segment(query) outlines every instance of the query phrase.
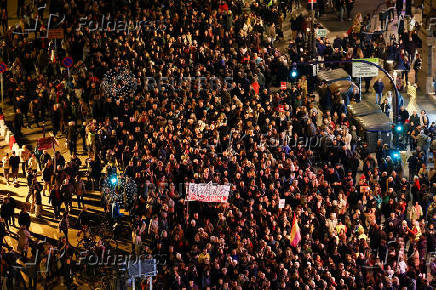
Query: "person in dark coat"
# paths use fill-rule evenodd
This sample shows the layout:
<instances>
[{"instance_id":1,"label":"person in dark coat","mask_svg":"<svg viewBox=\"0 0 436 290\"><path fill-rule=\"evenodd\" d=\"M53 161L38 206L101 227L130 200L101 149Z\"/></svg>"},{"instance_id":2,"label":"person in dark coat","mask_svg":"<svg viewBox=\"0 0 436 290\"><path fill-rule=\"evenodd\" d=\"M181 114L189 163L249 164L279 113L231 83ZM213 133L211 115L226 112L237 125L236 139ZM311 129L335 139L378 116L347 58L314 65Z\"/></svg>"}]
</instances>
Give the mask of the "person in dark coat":
<instances>
[{"instance_id":1,"label":"person in dark coat","mask_svg":"<svg viewBox=\"0 0 436 290\"><path fill-rule=\"evenodd\" d=\"M83 153L85 155L87 154L88 150L86 142L86 122L82 122L82 123L78 128L78 135L80 135L82 139Z\"/></svg>"},{"instance_id":2,"label":"person in dark coat","mask_svg":"<svg viewBox=\"0 0 436 290\"><path fill-rule=\"evenodd\" d=\"M415 73L415 83L418 83L418 74L419 72L422 68L422 59L420 54L418 52L416 55L416 59L413 66Z\"/></svg>"},{"instance_id":3,"label":"person in dark coat","mask_svg":"<svg viewBox=\"0 0 436 290\"><path fill-rule=\"evenodd\" d=\"M417 48L417 45L413 40L411 35L406 42L405 40L405 50L408 54L410 59L409 60L410 63L413 63L414 61L415 56Z\"/></svg>"},{"instance_id":4,"label":"person in dark coat","mask_svg":"<svg viewBox=\"0 0 436 290\"><path fill-rule=\"evenodd\" d=\"M59 223L59 231L63 232L65 236L67 242L68 244L68 231L70 226L69 223L69 217L68 212L65 212L60 222Z\"/></svg>"},{"instance_id":5,"label":"person in dark coat","mask_svg":"<svg viewBox=\"0 0 436 290\"><path fill-rule=\"evenodd\" d=\"M67 132L68 147L71 155L76 154L77 154L77 140L78 134L75 123L73 122L69 122L69 126Z\"/></svg>"},{"instance_id":6,"label":"person in dark coat","mask_svg":"<svg viewBox=\"0 0 436 290\"><path fill-rule=\"evenodd\" d=\"M37 128L40 128L39 122L42 108L38 98L37 98L32 101L32 107L34 118L34 123L35 123ZM42 94L41 95L42 97Z\"/></svg>"},{"instance_id":7,"label":"person in dark coat","mask_svg":"<svg viewBox=\"0 0 436 290\"><path fill-rule=\"evenodd\" d=\"M56 163L56 167L61 166L59 167L64 168L66 163L65 160L65 158L61 155L59 151L56 151L55 156ZM56 169L57 171L57 168Z\"/></svg>"},{"instance_id":8,"label":"person in dark coat","mask_svg":"<svg viewBox=\"0 0 436 290\"><path fill-rule=\"evenodd\" d=\"M3 247L3 241L5 236L7 236L7 231L10 229L7 229L7 224L6 226L5 222L3 218L0 218L0 247Z\"/></svg>"},{"instance_id":9,"label":"person in dark coat","mask_svg":"<svg viewBox=\"0 0 436 290\"><path fill-rule=\"evenodd\" d=\"M14 184L17 184L17 180L19 168L20 162L20 157L15 154L15 151L12 151L10 159L10 166L12 173L12 177L14 181Z\"/></svg>"},{"instance_id":10,"label":"person in dark coat","mask_svg":"<svg viewBox=\"0 0 436 290\"><path fill-rule=\"evenodd\" d=\"M23 116L20 109L18 108L17 108L15 113L14 120L14 132L17 136L17 137L21 136L21 129L23 126L23 121L24 123Z\"/></svg>"},{"instance_id":11,"label":"person in dark coat","mask_svg":"<svg viewBox=\"0 0 436 290\"><path fill-rule=\"evenodd\" d=\"M10 193L9 192L7 196L9 207L9 216L10 220L8 221L7 221L10 226L12 224L15 228L15 214L16 202L14 198L12 197Z\"/></svg>"},{"instance_id":12,"label":"person in dark coat","mask_svg":"<svg viewBox=\"0 0 436 290\"><path fill-rule=\"evenodd\" d=\"M11 218L11 212L13 212L13 209L11 209L11 206L9 198L5 198L3 203L1 207L0 214L1 218L3 219L8 230L9 230L9 225Z\"/></svg>"},{"instance_id":13,"label":"person in dark coat","mask_svg":"<svg viewBox=\"0 0 436 290\"><path fill-rule=\"evenodd\" d=\"M387 99L385 99L383 103L380 105L381 111L385 113L388 118L389 116L391 107L390 106Z\"/></svg>"},{"instance_id":14,"label":"person in dark coat","mask_svg":"<svg viewBox=\"0 0 436 290\"><path fill-rule=\"evenodd\" d=\"M43 187L39 182L35 182L34 187L34 195L36 207L36 214L35 212L36 217L40 217L42 209L42 195L41 193L43 189Z\"/></svg>"},{"instance_id":15,"label":"person in dark coat","mask_svg":"<svg viewBox=\"0 0 436 290\"><path fill-rule=\"evenodd\" d=\"M398 19L400 16L401 12L403 9L403 1L396 1L396 5L395 5L396 7Z\"/></svg>"},{"instance_id":16,"label":"person in dark coat","mask_svg":"<svg viewBox=\"0 0 436 290\"><path fill-rule=\"evenodd\" d=\"M407 119L408 121L409 117L409 112L406 110L404 106L401 106L399 113L399 121L404 124Z\"/></svg>"},{"instance_id":17,"label":"person in dark coat","mask_svg":"<svg viewBox=\"0 0 436 290\"><path fill-rule=\"evenodd\" d=\"M412 180L415 175L417 174L418 168L418 160L416 154L416 152L412 152L414 153L409 157L407 161L409 165L409 180Z\"/></svg>"},{"instance_id":18,"label":"person in dark coat","mask_svg":"<svg viewBox=\"0 0 436 290\"><path fill-rule=\"evenodd\" d=\"M346 0L347 17L348 21L349 21L353 20L351 18L351 13L353 9L354 5L354 1L352 0Z\"/></svg>"},{"instance_id":19,"label":"person in dark coat","mask_svg":"<svg viewBox=\"0 0 436 290\"><path fill-rule=\"evenodd\" d=\"M90 171L90 176L96 184L96 186L98 189L101 176L102 167L100 158L98 156L95 156L90 160L89 165L91 172Z\"/></svg>"},{"instance_id":20,"label":"person in dark coat","mask_svg":"<svg viewBox=\"0 0 436 290\"><path fill-rule=\"evenodd\" d=\"M75 191L74 185L70 182L68 180L64 180L64 184L62 185L60 189L62 197L65 202L66 212L69 212L72 208L72 197Z\"/></svg>"},{"instance_id":21,"label":"person in dark coat","mask_svg":"<svg viewBox=\"0 0 436 290\"><path fill-rule=\"evenodd\" d=\"M43 154L39 157L40 164L40 168L42 171L44 167L45 169L45 165L51 158L51 157L47 150L43 150Z\"/></svg>"},{"instance_id":22,"label":"person in dark coat","mask_svg":"<svg viewBox=\"0 0 436 290\"><path fill-rule=\"evenodd\" d=\"M63 201L61 193L59 189L59 186L55 184L53 187L53 188L50 193L49 201L53 207L55 220L60 218L60 212L62 201Z\"/></svg>"},{"instance_id":23,"label":"person in dark coat","mask_svg":"<svg viewBox=\"0 0 436 290\"><path fill-rule=\"evenodd\" d=\"M376 104L380 105L381 103L382 96L384 88L384 84L380 78L374 83L373 87L375 91L376 95Z\"/></svg>"},{"instance_id":24,"label":"person in dark coat","mask_svg":"<svg viewBox=\"0 0 436 290\"><path fill-rule=\"evenodd\" d=\"M29 214L27 210L27 207L25 206L20 213L18 218L18 222L20 226L25 226L28 231L29 228L31 223L31 219Z\"/></svg>"}]
</instances>

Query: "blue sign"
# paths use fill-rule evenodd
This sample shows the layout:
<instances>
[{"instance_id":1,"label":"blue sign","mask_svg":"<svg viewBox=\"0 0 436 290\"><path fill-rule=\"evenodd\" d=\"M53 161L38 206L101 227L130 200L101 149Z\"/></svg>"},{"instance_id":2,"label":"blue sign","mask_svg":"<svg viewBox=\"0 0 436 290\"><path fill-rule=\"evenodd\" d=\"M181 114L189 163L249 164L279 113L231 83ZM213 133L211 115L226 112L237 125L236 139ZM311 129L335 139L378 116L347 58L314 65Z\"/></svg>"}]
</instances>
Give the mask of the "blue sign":
<instances>
[{"instance_id":1,"label":"blue sign","mask_svg":"<svg viewBox=\"0 0 436 290\"><path fill-rule=\"evenodd\" d=\"M73 64L73 59L70 57L66 57L62 60L62 63L66 68L70 68Z\"/></svg>"}]
</instances>

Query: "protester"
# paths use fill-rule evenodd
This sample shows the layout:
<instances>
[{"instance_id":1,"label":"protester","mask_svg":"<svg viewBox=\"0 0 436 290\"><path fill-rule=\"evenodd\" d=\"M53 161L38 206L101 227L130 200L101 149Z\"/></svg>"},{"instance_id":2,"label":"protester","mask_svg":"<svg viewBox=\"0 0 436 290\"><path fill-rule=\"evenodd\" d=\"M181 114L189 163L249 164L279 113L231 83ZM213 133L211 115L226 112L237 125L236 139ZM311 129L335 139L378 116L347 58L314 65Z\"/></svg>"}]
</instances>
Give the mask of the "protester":
<instances>
[{"instance_id":1,"label":"protester","mask_svg":"<svg viewBox=\"0 0 436 290\"><path fill-rule=\"evenodd\" d=\"M17 233L18 237L17 252L19 252L20 253L22 257L27 257L27 253L29 248L30 241L30 237L31 237L30 233L27 229L25 225L21 225L20 228Z\"/></svg>"},{"instance_id":2,"label":"protester","mask_svg":"<svg viewBox=\"0 0 436 290\"><path fill-rule=\"evenodd\" d=\"M45 191L48 190L50 196L51 189L52 190L54 175L53 161L50 158L45 164L42 170L42 178L44 183L43 192L44 197L45 195Z\"/></svg>"},{"instance_id":3,"label":"protester","mask_svg":"<svg viewBox=\"0 0 436 290\"><path fill-rule=\"evenodd\" d=\"M4 238L8 235L7 231L8 233L7 225L5 223L3 218L0 218L0 246L3 247L4 243Z\"/></svg>"},{"instance_id":4,"label":"protester","mask_svg":"<svg viewBox=\"0 0 436 290\"><path fill-rule=\"evenodd\" d=\"M381 105L380 104L381 111L385 113L388 118L390 114L390 110L391 108L388 102L388 100L386 97Z\"/></svg>"},{"instance_id":5,"label":"protester","mask_svg":"<svg viewBox=\"0 0 436 290\"><path fill-rule=\"evenodd\" d=\"M37 173L38 165L38 161L35 154L33 152L30 157L28 161L28 166L34 175L38 174Z\"/></svg>"},{"instance_id":6,"label":"protester","mask_svg":"<svg viewBox=\"0 0 436 290\"><path fill-rule=\"evenodd\" d=\"M388 145L378 141L375 157L369 153L368 144L362 144L347 112L347 105L357 99L355 85L344 92L331 92L326 81L318 88L326 93L321 109L313 93L317 86L311 74L298 66L298 76L287 85L294 63L312 60L313 56L307 51L309 24L303 12L291 17L292 36L285 54L277 46L283 13L275 3L211 2L195 1L153 1L82 6L77 3L50 3L50 10L65 13L65 37L61 44L17 34L4 40L15 51L5 61L12 64L7 76L8 97L16 103L15 129L19 134L25 119L29 125L27 104L38 104L34 122L51 121L53 134L59 140L66 136L69 155L58 151L52 156L45 150L39 159L45 189L49 190L55 218L61 217L61 203L65 201L65 210L57 227L65 236L58 245L59 274L70 286L75 269L68 235L72 222L72 196L77 195L78 208L82 207L86 188L77 154L77 142L89 154L86 162L87 178L91 188L100 190L106 217L112 222L122 220L120 208L124 208L131 231L131 254L166 257L158 266L159 276L154 283L158 289L176 289L208 287L219 289L289 289L293 287L307 289L388 287L425 289L431 281L426 280L427 267L424 253L434 248L433 216L425 218L424 210L435 208L426 195L435 191L436 176L430 177L425 167L429 142L426 128L415 111L411 116L403 106L400 111L401 121L413 142L408 172L404 170ZM358 14L348 35L337 37L333 43L317 38L315 55L320 59L330 61L372 57L393 58L397 67L407 68L409 57L407 51L394 45L388 49L382 35L367 40ZM134 31L95 29L76 21L82 13L92 19L122 17L124 8L134 20L148 19L147 25ZM229 185L229 194L224 202L187 201L186 185L190 184ZM30 225L30 216L24 207L19 217L21 239L19 251L25 253L29 245L27 231ZM67 72L56 59L68 55L73 57L74 64ZM337 2L342 20L345 7L350 18L354 1ZM78 224L83 227L94 213L83 210ZM380 79L374 86L381 102L384 85ZM32 192L37 206L42 206L40 189ZM351 66L327 63L326 69L343 67L350 71ZM46 255L39 263L55 265ZM386 98L383 103L387 115L389 102ZM98 249L104 248L102 238ZM276 90L284 82L284 89Z\"/></svg>"},{"instance_id":7,"label":"protester","mask_svg":"<svg viewBox=\"0 0 436 290\"><path fill-rule=\"evenodd\" d=\"M13 211L14 213L13 205L10 201L9 198L5 198L1 207L0 215L4 222L7 229L9 230L10 222L11 224L11 219L13 219Z\"/></svg>"},{"instance_id":8,"label":"protester","mask_svg":"<svg viewBox=\"0 0 436 290\"><path fill-rule=\"evenodd\" d=\"M84 195L86 191L85 185L83 180L79 177L76 177L76 186L75 191L77 196L77 200L78 208L82 208L84 205Z\"/></svg>"},{"instance_id":9,"label":"protester","mask_svg":"<svg viewBox=\"0 0 436 290\"><path fill-rule=\"evenodd\" d=\"M33 186L34 194L34 195L35 211L35 216L39 218L40 216L41 218L42 206L42 195L41 191L43 190L43 187L37 180Z\"/></svg>"},{"instance_id":10,"label":"protester","mask_svg":"<svg viewBox=\"0 0 436 290\"><path fill-rule=\"evenodd\" d=\"M419 73L422 68L422 59L420 54L418 52L416 55L416 59L413 66L415 73L415 84L419 83L418 82L418 77Z\"/></svg>"},{"instance_id":11,"label":"protester","mask_svg":"<svg viewBox=\"0 0 436 290\"><path fill-rule=\"evenodd\" d=\"M31 158L32 154L29 149L28 149L26 145L23 145L22 149L20 151L20 161L22 166L23 176L26 177L26 175L29 159ZM29 165L30 167L30 164Z\"/></svg>"},{"instance_id":12,"label":"protester","mask_svg":"<svg viewBox=\"0 0 436 290\"><path fill-rule=\"evenodd\" d=\"M16 156L15 151L12 151L9 160L9 162L11 170L11 175L13 180L13 184L16 186L18 186L18 175L20 163L20 157L18 156Z\"/></svg>"},{"instance_id":13,"label":"protester","mask_svg":"<svg viewBox=\"0 0 436 290\"><path fill-rule=\"evenodd\" d=\"M49 201L53 207L54 213L54 217L55 219L59 219L60 217L60 213L62 202L63 202L61 193L59 189L59 186L55 184L50 192L49 199Z\"/></svg>"},{"instance_id":14,"label":"protester","mask_svg":"<svg viewBox=\"0 0 436 290\"><path fill-rule=\"evenodd\" d=\"M63 216L59 223L59 231L63 233L66 240L68 243L68 238L69 220L68 214L66 211L63 215Z\"/></svg>"},{"instance_id":15,"label":"protester","mask_svg":"<svg viewBox=\"0 0 436 290\"><path fill-rule=\"evenodd\" d=\"M5 222L9 227L9 225L13 225L15 228L15 214L16 202L14 198L12 196L9 192L4 202L8 205L5 208Z\"/></svg>"},{"instance_id":16,"label":"protester","mask_svg":"<svg viewBox=\"0 0 436 290\"><path fill-rule=\"evenodd\" d=\"M31 228L30 227L31 221L29 213L27 211L27 206L25 206L21 211L18 218L18 224L21 226L19 227L23 226L27 229Z\"/></svg>"},{"instance_id":17,"label":"protester","mask_svg":"<svg viewBox=\"0 0 436 290\"><path fill-rule=\"evenodd\" d=\"M376 103L380 105L381 105L381 103L383 95L384 85L381 79L380 78L374 83L373 87L376 93Z\"/></svg>"}]
</instances>

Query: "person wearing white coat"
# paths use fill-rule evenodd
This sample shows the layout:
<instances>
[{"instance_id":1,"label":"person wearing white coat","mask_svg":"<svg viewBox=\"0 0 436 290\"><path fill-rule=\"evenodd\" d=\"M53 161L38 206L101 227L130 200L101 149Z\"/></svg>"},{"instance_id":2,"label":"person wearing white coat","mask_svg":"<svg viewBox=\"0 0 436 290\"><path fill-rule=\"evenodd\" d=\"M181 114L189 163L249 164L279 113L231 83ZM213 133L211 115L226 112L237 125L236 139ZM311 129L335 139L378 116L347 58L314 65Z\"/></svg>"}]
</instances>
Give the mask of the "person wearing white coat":
<instances>
[{"instance_id":1,"label":"person wearing white coat","mask_svg":"<svg viewBox=\"0 0 436 290\"><path fill-rule=\"evenodd\" d=\"M344 128L344 131L343 136L345 145L347 149L347 150L351 150L351 146L352 136L349 132L348 128Z\"/></svg>"},{"instance_id":2,"label":"person wearing white coat","mask_svg":"<svg viewBox=\"0 0 436 290\"><path fill-rule=\"evenodd\" d=\"M32 154L32 155L28 161L28 168L35 174L37 173L38 163L37 159L35 155L36 154Z\"/></svg>"},{"instance_id":3,"label":"person wearing white coat","mask_svg":"<svg viewBox=\"0 0 436 290\"><path fill-rule=\"evenodd\" d=\"M426 128L427 128L429 124L429 120L425 110L422 110L420 116L420 125Z\"/></svg>"}]
</instances>

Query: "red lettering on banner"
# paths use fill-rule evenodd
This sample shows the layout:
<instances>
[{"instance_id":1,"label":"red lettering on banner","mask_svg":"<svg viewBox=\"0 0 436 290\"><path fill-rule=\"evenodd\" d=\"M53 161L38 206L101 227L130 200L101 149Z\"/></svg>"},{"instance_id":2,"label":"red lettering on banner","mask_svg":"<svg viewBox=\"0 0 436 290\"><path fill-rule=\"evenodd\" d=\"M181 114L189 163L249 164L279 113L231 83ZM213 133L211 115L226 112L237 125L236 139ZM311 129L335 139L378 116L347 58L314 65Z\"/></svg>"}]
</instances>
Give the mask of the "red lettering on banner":
<instances>
[{"instance_id":1,"label":"red lettering on banner","mask_svg":"<svg viewBox=\"0 0 436 290\"><path fill-rule=\"evenodd\" d=\"M187 201L211 202L227 202L230 189L230 185L213 185L212 183L206 184L197 184L189 183L187 186L187 195L186 197Z\"/></svg>"}]
</instances>

